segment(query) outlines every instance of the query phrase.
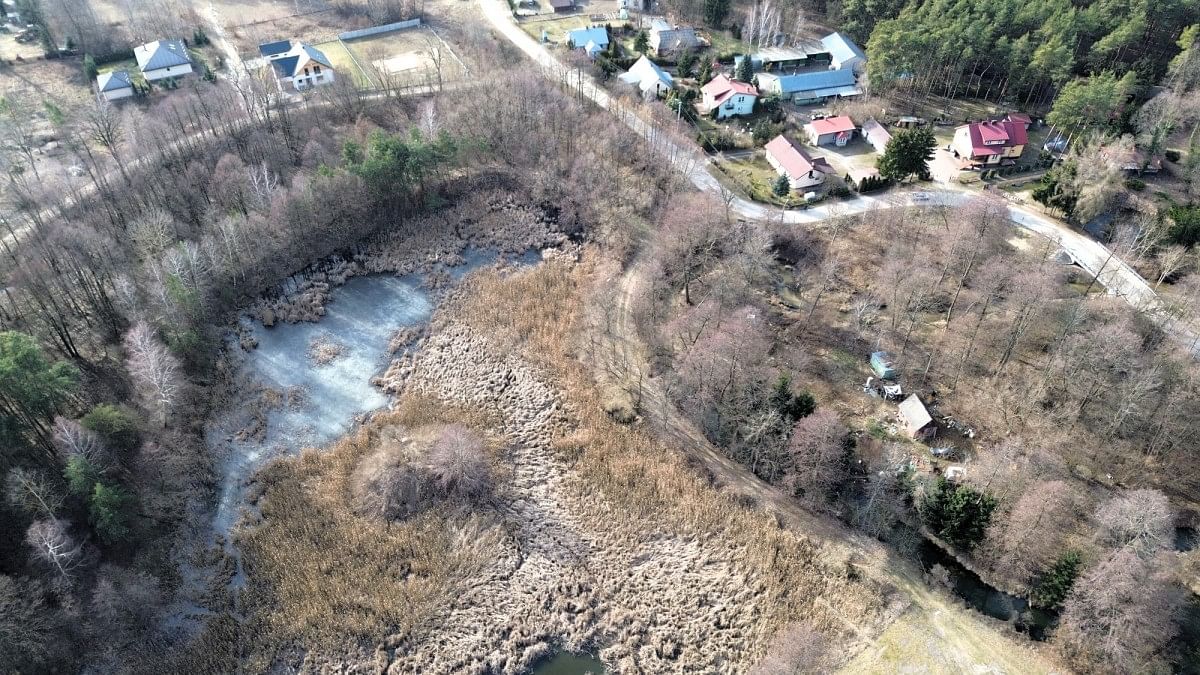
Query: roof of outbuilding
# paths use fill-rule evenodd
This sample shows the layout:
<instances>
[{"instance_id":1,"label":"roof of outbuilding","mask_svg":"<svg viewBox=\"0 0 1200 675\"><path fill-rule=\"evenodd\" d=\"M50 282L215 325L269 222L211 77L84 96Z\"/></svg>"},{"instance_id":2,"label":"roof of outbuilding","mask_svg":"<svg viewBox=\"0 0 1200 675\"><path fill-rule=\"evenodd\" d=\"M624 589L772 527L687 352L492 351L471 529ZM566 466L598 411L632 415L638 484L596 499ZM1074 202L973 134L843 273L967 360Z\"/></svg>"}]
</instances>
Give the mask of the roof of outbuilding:
<instances>
[{"instance_id":1,"label":"roof of outbuilding","mask_svg":"<svg viewBox=\"0 0 1200 675\"><path fill-rule=\"evenodd\" d=\"M849 37L840 32L835 32L821 39L821 43L837 63L844 62L856 57L865 59L866 55Z\"/></svg>"},{"instance_id":2,"label":"roof of outbuilding","mask_svg":"<svg viewBox=\"0 0 1200 675\"><path fill-rule=\"evenodd\" d=\"M838 88L856 85L854 73L849 70L822 70L791 75L773 76L778 80L781 94L786 95L798 92L811 91L832 88Z\"/></svg>"},{"instance_id":3,"label":"roof of outbuilding","mask_svg":"<svg viewBox=\"0 0 1200 675\"><path fill-rule=\"evenodd\" d=\"M915 393L904 400L899 406L899 413L906 426L910 429L915 431L923 428L932 422L933 420L925 406Z\"/></svg>"},{"instance_id":4,"label":"roof of outbuilding","mask_svg":"<svg viewBox=\"0 0 1200 675\"><path fill-rule=\"evenodd\" d=\"M550 6L555 9L560 9L572 7L574 4L573 0L549 0Z\"/></svg>"},{"instance_id":5,"label":"roof of outbuilding","mask_svg":"<svg viewBox=\"0 0 1200 675\"><path fill-rule=\"evenodd\" d=\"M97 85L100 92L113 91L133 87L132 81L127 71L123 70L119 70L105 73L102 73L97 76Z\"/></svg>"},{"instance_id":6,"label":"roof of outbuilding","mask_svg":"<svg viewBox=\"0 0 1200 675\"><path fill-rule=\"evenodd\" d=\"M135 58L139 67L143 72L184 65L191 63L191 58L183 42L177 39L170 40L160 40L135 47Z\"/></svg>"},{"instance_id":7,"label":"roof of outbuilding","mask_svg":"<svg viewBox=\"0 0 1200 675\"><path fill-rule=\"evenodd\" d=\"M818 135L851 131L855 130L856 126L851 118L847 116L838 116L829 118L820 119L809 122L807 126L811 127Z\"/></svg>"}]
</instances>

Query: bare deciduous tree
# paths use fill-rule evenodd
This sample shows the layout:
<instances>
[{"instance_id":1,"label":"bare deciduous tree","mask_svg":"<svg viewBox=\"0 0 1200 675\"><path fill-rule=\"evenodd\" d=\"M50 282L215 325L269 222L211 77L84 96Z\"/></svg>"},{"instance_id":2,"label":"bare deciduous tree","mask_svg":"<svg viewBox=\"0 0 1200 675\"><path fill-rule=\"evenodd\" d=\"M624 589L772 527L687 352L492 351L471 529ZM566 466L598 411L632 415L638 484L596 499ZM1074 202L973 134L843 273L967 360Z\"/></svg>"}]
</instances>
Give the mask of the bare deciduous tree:
<instances>
[{"instance_id":1,"label":"bare deciduous tree","mask_svg":"<svg viewBox=\"0 0 1200 675\"><path fill-rule=\"evenodd\" d=\"M1099 563L1076 581L1071 594L1065 602L1055 640L1066 657L1079 669L1092 672L1119 673L1144 672L1160 650L1179 630L1175 619L1182 599L1158 560L1140 558L1133 550L1121 549Z\"/></svg>"},{"instance_id":2,"label":"bare deciduous tree","mask_svg":"<svg viewBox=\"0 0 1200 675\"><path fill-rule=\"evenodd\" d=\"M791 467L784 480L797 494L810 503L820 504L830 495L831 491L848 477L847 452L847 430L834 410L823 408L795 424L789 446L791 457Z\"/></svg>"},{"instance_id":3,"label":"bare deciduous tree","mask_svg":"<svg viewBox=\"0 0 1200 675\"><path fill-rule=\"evenodd\" d=\"M109 463L108 451L98 436L75 421L67 418L59 417L54 421L53 434L55 445L65 460L77 455L82 457L99 470L103 470Z\"/></svg>"},{"instance_id":4,"label":"bare deciduous tree","mask_svg":"<svg viewBox=\"0 0 1200 675\"><path fill-rule=\"evenodd\" d=\"M10 503L33 515L47 519L55 519L64 502L64 497L59 489L43 471L27 469L17 467L11 470L6 480L7 497Z\"/></svg>"},{"instance_id":5,"label":"bare deciduous tree","mask_svg":"<svg viewBox=\"0 0 1200 675\"><path fill-rule=\"evenodd\" d=\"M1110 499L1101 505L1097 511L1095 517L1103 535L1115 546L1129 549L1141 556L1150 556L1169 544L1173 529L1173 518L1167 497L1159 491L1151 489L1137 489Z\"/></svg>"},{"instance_id":6,"label":"bare deciduous tree","mask_svg":"<svg viewBox=\"0 0 1200 675\"><path fill-rule=\"evenodd\" d=\"M37 520L27 529L26 542L33 548L35 556L52 567L60 578L69 579L73 578L83 559L83 550L82 543L78 542L69 534L66 522L58 519Z\"/></svg>"},{"instance_id":7,"label":"bare deciduous tree","mask_svg":"<svg viewBox=\"0 0 1200 675\"><path fill-rule=\"evenodd\" d=\"M1173 244L1160 249L1155 257L1159 272L1155 286L1156 290L1166 279L1170 278L1190 266L1195 266L1196 257L1185 247Z\"/></svg>"},{"instance_id":8,"label":"bare deciduous tree","mask_svg":"<svg viewBox=\"0 0 1200 675\"><path fill-rule=\"evenodd\" d=\"M183 376L179 362L158 339L149 325L143 321L136 324L125 336L126 366L137 387L147 409L151 411L156 422L164 427L182 391Z\"/></svg>"}]
</instances>

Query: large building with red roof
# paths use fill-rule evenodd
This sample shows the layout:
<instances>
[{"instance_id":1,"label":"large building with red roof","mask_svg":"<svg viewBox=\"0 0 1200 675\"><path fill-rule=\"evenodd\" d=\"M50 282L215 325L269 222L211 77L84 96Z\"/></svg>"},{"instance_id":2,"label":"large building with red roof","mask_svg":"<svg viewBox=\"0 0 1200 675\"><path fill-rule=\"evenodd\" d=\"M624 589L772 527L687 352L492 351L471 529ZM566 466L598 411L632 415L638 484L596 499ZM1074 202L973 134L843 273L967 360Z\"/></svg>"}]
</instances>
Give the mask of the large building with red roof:
<instances>
[{"instance_id":1,"label":"large building with red roof","mask_svg":"<svg viewBox=\"0 0 1200 675\"><path fill-rule=\"evenodd\" d=\"M765 145L766 159L779 174L787 176L792 189L797 190L818 185L824 182L826 176L835 172L823 157L812 157L801 147L793 141L781 134Z\"/></svg>"},{"instance_id":2,"label":"large building with red roof","mask_svg":"<svg viewBox=\"0 0 1200 675\"><path fill-rule=\"evenodd\" d=\"M1028 140L1025 120L1011 116L1000 120L970 123L957 128L951 146L955 156L975 166L990 166L1011 163L1021 156Z\"/></svg>"},{"instance_id":3,"label":"large building with red roof","mask_svg":"<svg viewBox=\"0 0 1200 675\"><path fill-rule=\"evenodd\" d=\"M719 74L702 87L702 104L705 111L710 113L716 110L716 118L720 119L733 116L748 115L752 113L755 102L758 97L758 91L753 85L733 80L723 74Z\"/></svg>"}]
</instances>

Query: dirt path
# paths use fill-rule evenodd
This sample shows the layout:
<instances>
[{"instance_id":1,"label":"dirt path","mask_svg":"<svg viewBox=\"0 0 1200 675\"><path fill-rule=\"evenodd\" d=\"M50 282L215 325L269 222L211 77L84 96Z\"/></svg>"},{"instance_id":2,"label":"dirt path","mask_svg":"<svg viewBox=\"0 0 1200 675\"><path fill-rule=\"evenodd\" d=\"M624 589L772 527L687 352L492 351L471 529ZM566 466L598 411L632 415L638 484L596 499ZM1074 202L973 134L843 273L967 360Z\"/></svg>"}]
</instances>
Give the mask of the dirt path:
<instances>
[{"instance_id":1,"label":"dirt path","mask_svg":"<svg viewBox=\"0 0 1200 675\"><path fill-rule=\"evenodd\" d=\"M842 547L852 564L869 576L897 588L912 605L877 637L863 636L869 643L842 671L847 673L912 671L941 673L980 672L1009 673L1046 673L1056 669L1021 638L1004 634L994 622L971 610L945 592L932 590L923 580L923 573L912 563L890 554L881 544L854 531L830 517L808 511L784 491L766 483L743 466L728 458L676 409L657 379L639 378L632 384L626 376L619 384L641 399L641 409L648 423L674 446L697 460L724 488L753 499L760 507L780 518L788 527L827 546ZM620 278L616 321L601 358L602 378L620 376L629 362L644 370L646 352L634 329L631 307L642 279L640 266L635 264Z\"/></svg>"}]
</instances>

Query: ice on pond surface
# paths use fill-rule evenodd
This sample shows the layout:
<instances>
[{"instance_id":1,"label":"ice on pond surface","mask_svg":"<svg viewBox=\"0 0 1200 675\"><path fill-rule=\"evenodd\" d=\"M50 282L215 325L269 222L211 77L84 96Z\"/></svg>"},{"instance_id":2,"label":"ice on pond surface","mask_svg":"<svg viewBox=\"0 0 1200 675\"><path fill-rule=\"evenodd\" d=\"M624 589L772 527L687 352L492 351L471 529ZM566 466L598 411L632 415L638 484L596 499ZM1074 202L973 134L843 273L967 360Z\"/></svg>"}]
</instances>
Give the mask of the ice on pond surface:
<instances>
[{"instance_id":1,"label":"ice on pond surface","mask_svg":"<svg viewBox=\"0 0 1200 675\"><path fill-rule=\"evenodd\" d=\"M243 379L284 395L281 403L266 414L265 434L244 439L236 438L237 426L248 422L251 412L245 408L257 405L254 392L242 392L241 410L208 430L210 447L227 446L220 497L214 521L216 531L227 535L238 518L245 481L270 458L328 444L348 431L360 414L385 407L388 397L369 382L387 368L389 342L398 329L426 322L434 306L417 279L377 275L356 277L333 289L323 318L317 323L280 324L268 329L255 320L243 319L259 346L245 354L239 368ZM331 346L328 359L316 358L310 352L314 343Z\"/></svg>"}]
</instances>

